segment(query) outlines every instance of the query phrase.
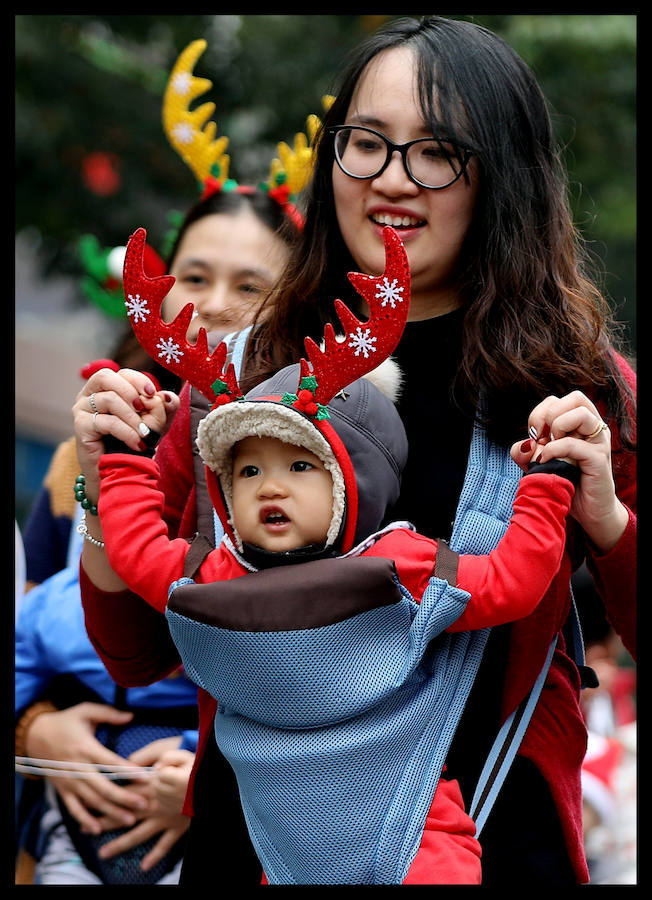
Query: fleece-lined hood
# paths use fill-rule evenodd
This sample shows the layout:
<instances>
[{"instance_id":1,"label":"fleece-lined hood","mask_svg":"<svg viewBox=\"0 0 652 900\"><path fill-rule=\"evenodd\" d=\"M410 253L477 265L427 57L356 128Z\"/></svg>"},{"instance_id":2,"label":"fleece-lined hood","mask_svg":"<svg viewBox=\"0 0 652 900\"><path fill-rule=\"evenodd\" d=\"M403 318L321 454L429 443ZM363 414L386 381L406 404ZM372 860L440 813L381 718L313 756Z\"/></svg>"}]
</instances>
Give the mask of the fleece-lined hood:
<instances>
[{"instance_id":1,"label":"fleece-lined hood","mask_svg":"<svg viewBox=\"0 0 652 900\"><path fill-rule=\"evenodd\" d=\"M346 552L381 526L386 510L398 499L401 474L407 458L407 440L404 428L394 404L399 389L400 373L396 364L389 359L378 371L389 396L372 383L373 373L356 381L337 394L327 405L328 418L318 419L282 402L282 398L296 389L300 373L299 364L287 367L249 392L245 399L213 409L199 424L197 442L200 454L207 467L207 480L212 499L227 531L241 550L242 545L233 528L231 502L232 449L238 441L250 435L273 437L308 449L321 459L333 478L333 517L327 538L327 546L338 545L339 552Z\"/></svg>"}]
</instances>

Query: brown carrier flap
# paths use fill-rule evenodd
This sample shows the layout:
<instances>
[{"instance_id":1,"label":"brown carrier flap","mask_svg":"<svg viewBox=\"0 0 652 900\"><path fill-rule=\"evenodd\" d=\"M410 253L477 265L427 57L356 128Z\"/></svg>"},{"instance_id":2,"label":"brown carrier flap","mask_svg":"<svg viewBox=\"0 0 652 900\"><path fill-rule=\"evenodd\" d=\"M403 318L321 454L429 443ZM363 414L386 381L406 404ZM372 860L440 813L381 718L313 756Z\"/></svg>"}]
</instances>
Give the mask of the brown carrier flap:
<instances>
[{"instance_id":1,"label":"brown carrier flap","mask_svg":"<svg viewBox=\"0 0 652 900\"><path fill-rule=\"evenodd\" d=\"M378 557L355 557L320 560L258 571L228 581L205 584L180 585L173 591L168 606L170 610L202 623L235 631L264 632L310 629L330 625L366 611L399 602L402 596L395 577L395 566L392 560Z\"/></svg>"}]
</instances>

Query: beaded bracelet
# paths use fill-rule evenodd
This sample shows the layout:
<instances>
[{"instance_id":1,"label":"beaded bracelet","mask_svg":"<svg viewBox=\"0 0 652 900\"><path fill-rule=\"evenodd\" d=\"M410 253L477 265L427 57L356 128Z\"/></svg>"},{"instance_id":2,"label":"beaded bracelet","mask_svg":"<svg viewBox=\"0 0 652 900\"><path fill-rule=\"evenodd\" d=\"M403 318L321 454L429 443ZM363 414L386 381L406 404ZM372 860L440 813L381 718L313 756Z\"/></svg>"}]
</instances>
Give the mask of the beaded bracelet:
<instances>
[{"instance_id":1,"label":"beaded bracelet","mask_svg":"<svg viewBox=\"0 0 652 900\"><path fill-rule=\"evenodd\" d=\"M44 713L57 712L58 709L51 701L46 700L36 702L26 709L18 721L15 728L15 752L16 756L27 756L26 747L26 739L27 733L32 724L37 717ZM34 779L39 776L27 774L24 776L29 779Z\"/></svg>"},{"instance_id":2,"label":"beaded bracelet","mask_svg":"<svg viewBox=\"0 0 652 900\"><path fill-rule=\"evenodd\" d=\"M77 526L77 532L83 536L86 541L99 548L104 548L105 546L104 542L94 538L88 531L86 523L86 509L83 514L80 522Z\"/></svg>"},{"instance_id":3,"label":"beaded bracelet","mask_svg":"<svg viewBox=\"0 0 652 900\"><path fill-rule=\"evenodd\" d=\"M75 499L81 503L82 508L89 511L93 515L97 516L98 512L97 505L92 503L87 497L85 491L85 476L81 474L76 477L74 488Z\"/></svg>"}]
</instances>

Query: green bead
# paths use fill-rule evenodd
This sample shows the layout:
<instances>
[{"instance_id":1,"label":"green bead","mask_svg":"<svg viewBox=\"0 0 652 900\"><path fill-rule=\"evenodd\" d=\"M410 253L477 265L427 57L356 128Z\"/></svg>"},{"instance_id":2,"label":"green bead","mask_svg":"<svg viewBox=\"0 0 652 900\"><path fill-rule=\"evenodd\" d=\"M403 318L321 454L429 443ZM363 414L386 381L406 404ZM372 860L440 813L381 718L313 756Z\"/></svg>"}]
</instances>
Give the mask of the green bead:
<instances>
[{"instance_id":1,"label":"green bead","mask_svg":"<svg viewBox=\"0 0 652 900\"><path fill-rule=\"evenodd\" d=\"M98 510L96 505L91 505L88 510L91 514L97 516L98 514Z\"/></svg>"},{"instance_id":2,"label":"green bead","mask_svg":"<svg viewBox=\"0 0 652 900\"><path fill-rule=\"evenodd\" d=\"M87 499L85 496L83 500L81 500L81 505L83 509L89 510L91 506L91 501Z\"/></svg>"},{"instance_id":3,"label":"green bead","mask_svg":"<svg viewBox=\"0 0 652 900\"><path fill-rule=\"evenodd\" d=\"M85 477L83 474L79 474L76 479L76 483L84 485L86 481Z\"/></svg>"},{"instance_id":4,"label":"green bead","mask_svg":"<svg viewBox=\"0 0 652 900\"><path fill-rule=\"evenodd\" d=\"M84 498L85 500L85 492L83 491L75 491L75 497L78 502L81 502Z\"/></svg>"}]
</instances>

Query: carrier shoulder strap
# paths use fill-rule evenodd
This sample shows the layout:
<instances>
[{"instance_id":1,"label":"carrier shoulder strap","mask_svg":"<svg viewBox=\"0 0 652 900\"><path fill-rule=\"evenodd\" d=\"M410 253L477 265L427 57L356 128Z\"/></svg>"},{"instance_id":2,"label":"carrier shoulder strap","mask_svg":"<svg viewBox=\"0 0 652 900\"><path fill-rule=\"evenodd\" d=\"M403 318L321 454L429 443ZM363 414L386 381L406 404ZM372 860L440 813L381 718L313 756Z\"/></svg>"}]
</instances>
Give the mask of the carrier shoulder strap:
<instances>
[{"instance_id":1,"label":"carrier shoulder strap","mask_svg":"<svg viewBox=\"0 0 652 900\"><path fill-rule=\"evenodd\" d=\"M223 532L220 521L215 514L206 483L205 468L196 444L197 427L209 410L210 406L208 399L191 385L190 390L190 438L193 460L195 487L197 530L186 558L183 577L193 578L206 557L217 545L221 539ZM225 365L233 361L237 377L240 378L248 338L251 331L251 325L240 332L233 332L223 337L209 333L208 340L210 352L222 340L228 347Z\"/></svg>"},{"instance_id":2,"label":"carrier shoulder strap","mask_svg":"<svg viewBox=\"0 0 652 900\"><path fill-rule=\"evenodd\" d=\"M450 543L461 553L487 554L497 545L507 527L513 511L513 501L521 474L511 459L509 451L489 441L485 431L475 423L465 478ZM480 834L526 731L547 675L556 644L556 637L549 646L545 662L531 691L499 730L486 760L475 791L469 812L476 823L476 837ZM478 641L488 636L490 629L473 633Z\"/></svg>"},{"instance_id":3,"label":"carrier shoulder strap","mask_svg":"<svg viewBox=\"0 0 652 900\"><path fill-rule=\"evenodd\" d=\"M514 759L527 728L537 703L551 663L557 641L556 635L549 647L545 662L530 692L504 723L499 732L490 751L478 781L469 812L476 825L475 837L478 838Z\"/></svg>"}]
</instances>

